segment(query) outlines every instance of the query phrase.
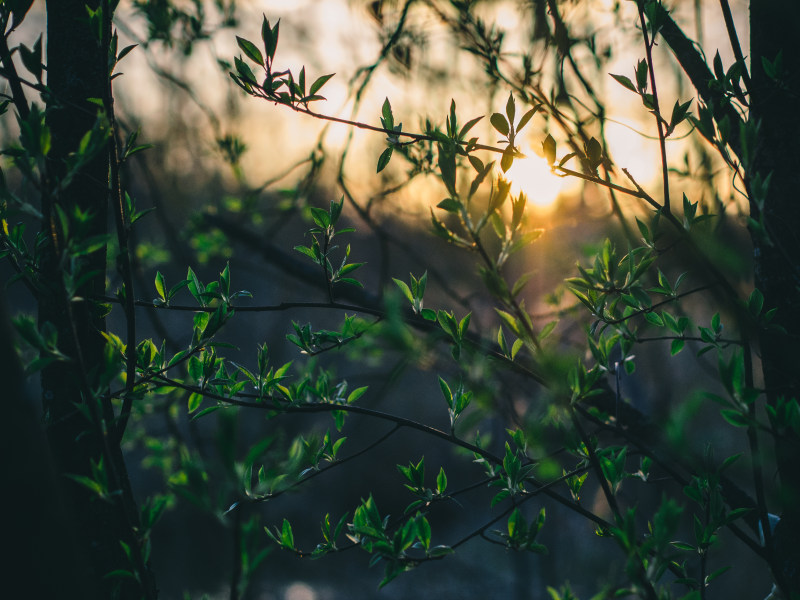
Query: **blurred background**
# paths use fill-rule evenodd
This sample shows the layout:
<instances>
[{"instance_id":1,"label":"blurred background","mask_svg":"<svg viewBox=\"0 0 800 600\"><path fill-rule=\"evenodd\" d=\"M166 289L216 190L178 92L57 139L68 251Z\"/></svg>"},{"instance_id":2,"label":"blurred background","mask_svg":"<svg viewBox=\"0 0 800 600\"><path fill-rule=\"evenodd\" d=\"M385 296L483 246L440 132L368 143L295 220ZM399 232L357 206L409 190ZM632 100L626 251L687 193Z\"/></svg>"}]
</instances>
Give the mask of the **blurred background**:
<instances>
[{"instance_id":1,"label":"blurred background","mask_svg":"<svg viewBox=\"0 0 800 600\"><path fill-rule=\"evenodd\" d=\"M637 98L607 74L630 76L643 53L634 3L605 0L563 0L556 3L569 34L565 40L545 0L426 1L304 0L121 0L116 19L121 45L139 44L120 64L115 90L119 122L128 133L139 130L138 143L153 145L126 164L125 185L140 209L155 208L135 229L137 297L153 299L155 271L163 273L169 287L183 279L189 266L207 283L230 263L233 287L253 293L242 306L328 300L323 279L308 278L307 260L291 248L309 242L310 210L345 197L344 220L357 231L341 239L351 245L351 261L367 263L356 274L365 287L341 293L342 302L380 307L401 302L391 279L429 273L425 307L454 310L458 318L472 311L471 331L493 340L499 323L472 256L431 235L430 211L446 194L425 147L396 155L385 170L375 173L385 136L304 115L244 94L228 76L238 50L236 35L260 44L262 17L281 26L275 65L297 74L304 65L309 80L334 72L313 111L377 126L385 98L405 130L424 131L426 120L442 128L453 100L461 123L485 114L473 131L483 144L498 145L487 115L502 111L513 92L520 116L540 95L561 113L566 126L542 110L526 128L519 158L506 176L530 198L525 227L544 229L543 237L508 264L509 274L533 274L522 295L536 323L559 320L552 335L564 361L581 357L587 321L563 283L609 236L622 252L646 209L634 201L550 173L540 147L548 132L562 145L578 130L606 141L612 176L626 184L621 167L655 195L661 190L656 124ZM327 512L335 522L372 492L382 514L398 515L411 500L394 465L425 458L429 480L444 466L451 489L469 488L483 473L470 456L406 429L365 455L270 502L238 506L245 464L262 465L270 478L304 469L294 435L319 436L335 431L334 419L281 416L273 419L245 410L224 410L191 422L186 413L187 397L174 395L138 404L139 418L128 442L131 474L139 498L160 497L167 508L153 535L153 566L164 598L229 598L237 544L255 562L244 597L262 600L330 600L344 598L548 598L546 587L568 581L580 599L602 592L605 582L624 578L625 560L614 544L595 535L591 524L552 502L529 503L530 518L544 505L548 517L540 541L548 547L548 555L517 554L476 537L458 548L456 555L407 573L379 591L382 566L367 569L368 555L356 549L315 561L297 558L270 545L262 529L291 520L298 546L311 551L320 539L319 524ZM446 429L449 423L436 380L463 377L477 397L470 419L489 443L499 444L507 427L522 426L534 440L547 413L547 392L498 374L477 358L464 373L449 358L446 346L421 340L404 328L385 325L381 343L366 341L310 359L286 340L294 322L337 329L343 317L342 311L292 308L236 316L221 336L235 347L219 352L252 367L258 345L267 344L273 365L331 369L352 388L371 386L362 404ZM622 380L625 399L663 425L676 445L695 446L700 455L709 441L730 454L746 441L721 439L704 415L717 415L700 393L716 372L715 359L694 360L692 350L670 360L669 345L652 344L636 357L637 371ZM740 203L727 171L688 125L667 143L676 198L683 191L706 212L722 215L715 225L730 244L713 250L738 286L750 286L749 248ZM435 511L434 544L453 544L486 522L492 493L484 486ZM710 55L718 50L725 65L734 62L715 1L674 0L671 14ZM148 310L142 332L175 353L190 344L192 314ZM655 65L663 106L693 97L666 47L655 47ZM367 446L391 430L391 426L351 415L344 424L345 453ZM725 576L718 591L739 598L765 596L767 573L738 571ZM697 285L691 257L672 253L661 268L672 277L689 270L686 288ZM632 503L656 507L661 492L631 481L625 492ZM731 2L741 39L748 40L746 2ZM19 38L30 46L44 23L31 16ZM737 541L724 540L714 560L722 565L737 552ZM714 312L700 302L683 307L704 324ZM602 513L603 499L587 488L583 502ZM110 328L121 327L122 315L112 313ZM549 453L548 440L538 439L540 455Z\"/></svg>"}]
</instances>

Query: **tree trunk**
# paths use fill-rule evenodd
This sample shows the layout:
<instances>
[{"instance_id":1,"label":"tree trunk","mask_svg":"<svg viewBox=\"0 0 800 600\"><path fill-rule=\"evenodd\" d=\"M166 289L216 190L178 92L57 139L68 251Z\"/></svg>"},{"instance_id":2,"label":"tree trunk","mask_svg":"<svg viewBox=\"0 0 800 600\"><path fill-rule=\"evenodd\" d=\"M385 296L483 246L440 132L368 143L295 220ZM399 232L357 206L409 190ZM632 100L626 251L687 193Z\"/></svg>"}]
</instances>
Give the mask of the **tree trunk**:
<instances>
[{"instance_id":1,"label":"tree trunk","mask_svg":"<svg viewBox=\"0 0 800 600\"><path fill-rule=\"evenodd\" d=\"M800 398L800 245L800 151L796 142L800 131L800 47L797 43L797 25L800 21L800 4L795 0L777 0L772 2L752 1L750 8L752 81L750 119L760 126L753 162L748 177L751 190L756 178L772 177L761 207L753 203L750 214L756 219L762 207L767 237L754 236L755 260L755 285L765 296L764 311L777 307L776 321L786 332L766 331L759 337L764 379L769 404L776 407L782 398ZM786 429L776 440L775 448L781 487L781 522L776 530L774 543L777 575L792 592L800 595L800 552L796 543L800 536L800 443L797 432ZM781 54L783 70L773 80L762 61L773 63Z\"/></svg>"},{"instance_id":2,"label":"tree trunk","mask_svg":"<svg viewBox=\"0 0 800 600\"><path fill-rule=\"evenodd\" d=\"M140 546L137 536L138 517L119 443L114 433L114 415L110 400L97 397L97 377L103 363L105 325L103 315L91 298L105 294L106 248L84 257L70 257L69 243L107 232L109 152L100 151L80 169L68 185L59 185L66 172L66 158L78 149L81 138L96 124L99 108L87 98L103 98L108 86L108 51L99 38L100 32L92 29L86 8L98 9L100 0L47 0L47 124L53 137L42 195L43 230L46 234L42 250L39 313L40 328L49 322L57 331L59 348L69 360L52 364L42 370L42 391L47 435L66 501L75 514L80 543L91 565L84 576L100 583L99 598L128 598L155 597L155 589L146 569L142 569ZM108 496L104 498L77 482L74 477L107 480ZM67 280L87 276L71 298ZM71 225L67 233L59 224L64 214ZM138 577L116 576L107 577L108 573L126 571ZM124 550L121 541L128 546L130 555Z\"/></svg>"},{"instance_id":3,"label":"tree trunk","mask_svg":"<svg viewBox=\"0 0 800 600\"><path fill-rule=\"evenodd\" d=\"M14 515L7 520L4 535L5 546L12 550L3 561L6 572L14 575L3 583L4 592L11 594L24 590L24 598L98 598L97 582L85 576L88 560L77 540L74 518L65 507L53 467L51 456L32 401L25 390L23 371L12 343L14 336L6 306L4 290L0 287L0 379L3 383L4 416L0 423L0 451L6 459L3 482L4 492L0 497L0 509L4 515Z\"/></svg>"}]
</instances>

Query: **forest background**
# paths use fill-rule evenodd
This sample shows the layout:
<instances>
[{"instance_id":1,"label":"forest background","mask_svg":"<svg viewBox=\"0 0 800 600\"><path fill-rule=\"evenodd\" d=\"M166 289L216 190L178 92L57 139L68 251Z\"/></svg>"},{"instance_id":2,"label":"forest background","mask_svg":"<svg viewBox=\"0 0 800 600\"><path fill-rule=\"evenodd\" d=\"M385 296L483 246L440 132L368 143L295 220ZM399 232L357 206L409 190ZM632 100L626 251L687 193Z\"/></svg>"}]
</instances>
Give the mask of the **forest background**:
<instances>
[{"instance_id":1,"label":"forest background","mask_svg":"<svg viewBox=\"0 0 800 600\"><path fill-rule=\"evenodd\" d=\"M628 595L646 597L766 596L775 581L788 593L797 587L796 522L798 409L796 399L796 209L791 204L798 157L787 132L796 131L797 52L786 29L799 9L787 1L768 15L735 3L581 2L231 2L35 3L4 0L2 62L5 81L2 266L14 332L3 336L3 380L9 382L9 489L27 490L17 533L32 550L20 553L20 579L91 597L197 597L373 597L505 595L521 598ZM23 401L40 396L44 434ZM368 571L360 548L369 550L381 567ZM328 515L339 536L318 534ZM678 25L699 44L682 41Z\"/></svg>"}]
</instances>

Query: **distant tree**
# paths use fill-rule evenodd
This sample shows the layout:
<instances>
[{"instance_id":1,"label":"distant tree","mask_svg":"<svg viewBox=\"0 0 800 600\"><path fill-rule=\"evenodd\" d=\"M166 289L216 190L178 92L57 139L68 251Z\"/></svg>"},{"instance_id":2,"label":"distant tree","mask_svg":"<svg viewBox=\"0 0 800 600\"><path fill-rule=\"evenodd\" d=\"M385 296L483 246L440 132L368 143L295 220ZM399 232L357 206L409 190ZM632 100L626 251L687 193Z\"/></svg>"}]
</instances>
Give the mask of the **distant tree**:
<instances>
[{"instance_id":1,"label":"distant tree","mask_svg":"<svg viewBox=\"0 0 800 600\"><path fill-rule=\"evenodd\" d=\"M287 69L280 60L278 21L264 17L259 41L236 37L241 54L228 63L233 81L250 95L316 119L343 122L383 137L387 147L375 158L378 173L402 161L406 179L430 177L446 198L431 209L432 232L473 258L485 288L479 299L432 310L423 302L428 284L452 291L461 274L454 266L433 274L423 255L410 278L384 269L374 287L351 258L348 218L359 219L389 253L410 250L391 220L380 221L350 188L340 159L337 200L303 205L300 192L279 219L301 214L309 228L294 257L273 247L246 207L263 190L251 190L236 209L206 212L192 224L195 242L216 231L324 292L318 299L258 305L232 286L230 265L208 284L189 266L186 278L170 286L161 272L150 274L156 290L141 290L132 227L142 216L121 175L146 150L116 119L113 86L117 65L134 47L121 47L113 22L116 0L48 0L46 43L9 45L33 0L0 1L2 77L7 81L0 112L16 116L18 138L1 149L12 168L0 181L0 257L11 268L9 305L36 307L12 320L17 335L0 338L0 374L9 393L7 455L20 450L28 460L9 460L8 481L17 488L30 485L36 500L13 533L49 550L43 562L65 578L61 595L88 598L156 598L159 592L149 564L151 529L176 494L232 522L234 549L229 595L240 598L272 543L302 558L361 548L384 565L383 585L421 563L440 560L476 537L521 552L545 553L546 506L559 505L587 522L621 552L625 572L601 590L608 596L707 598L718 575L746 580L756 563L771 571L775 597L800 598L800 422L797 339L800 335L798 160L800 48L794 39L800 4L787 0L750 6L750 56L744 55L727 0L719 5L736 61L724 66L718 53L710 62L659 0L633 0L613 10L626 31L639 32L642 52L633 72L610 75L639 99L656 124L662 176L659 194L650 193L609 152L597 77L607 77L593 34L563 16L573 3L537 0L519 6L530 22L530 53L506 54L503 31L478 17L483 1L371 2L368 6L385 35L379 58L354 79L353 95L357 104L376 70L388 61L410 69L417 37L408 15L418 9L438 20L483 69L489 86L503 94L503 107L487 118L500 142L475 137L479 120L461 116L454 100L445 119L423 121L418 130L401 123L388 98L370 123L332 117L324 111L324 87L332 76ZM553 172L605 193L619 225L566 283L582 315L557 298L560 317L585 329L578 353L568 347L576 336L526 308L522 256L541 234L527 217L525 193L513 194L503 174L519 159L520 132L536 119L542 123L541 150ZM448 444L484 471L460 489L416 447L398 467L397 489L411 495L401 515L380 513L368 473L363 499L345 515L326 515L315 548L287 518L263 529L255 509L333 469L334 476L405 429ZM716 456L711 434L699 456L695 444L674 445L661 425L629 403L619 382L636 369L637 355L661 342L675 355L697 349L697 365L716 354L718 373L704 397L721 405L719 424L746 437L746 455ZM375 372L390 361L431 364L441 374L430 396L450 418L444 429L393 407L378 409L381 391L350 386L334 372L347 362ZM715 149L747 213L739 221L716 195L677 194L677 174L667 160L666 140L691 128ZM335 311L343 317L337 329L292 321L286 337L308 360L274 363L275 340L266 340L248 363L226 357L225 326L255 313L284 315L290 309ZM133 3L149 24L148 43L178 44L185 53L209 35L202 1L183 8L166 0L138 0ZM238 457L230 408L267 418L291 414L309 427L282 448L266 437ZM167 491L137 506L122 445L125 440L143 441L169 483ZM180 437L178 400L194 419L218 420L219 478L209 477L212 460L191 454ZM439 517L469 493L488 491L485 517L472 532L448 542ZM692 85L697 97L677 98L670 109L652 54L666 45ZM745 224L752 243L752 284L736 280L717 253L738 249L725 240ZM158 329L157 314L193 314L182 343L166 330L157 342L142 335L144 310ZM20 370L40 374L47 451L40 445ZM218 148L236 168L244 148L239 139L217 133ZM148 431L147 412L162 411L172 427L168 439ZM388 424L370 440L346 429L355 420ZM711 570L712 556L735 537L738 549L723 554L733 564ZM214 2L223 25L234 25L235 2ZM336 433L321 432L315 414L331 414ZM659 501L638 501L627 489L658 491ZM313 157L302 187L313 184L320 164ZM503 439L479 434L501 420ZM565 585L549 591L553 598L574 598ZM591 56L596 67L580 66L578 50ZM470 327L473 313L492 330ZM679 368L666 365L670 378L682 378ZM605 506L585 502L594 492Z\"/></svg>"}]
</instances>

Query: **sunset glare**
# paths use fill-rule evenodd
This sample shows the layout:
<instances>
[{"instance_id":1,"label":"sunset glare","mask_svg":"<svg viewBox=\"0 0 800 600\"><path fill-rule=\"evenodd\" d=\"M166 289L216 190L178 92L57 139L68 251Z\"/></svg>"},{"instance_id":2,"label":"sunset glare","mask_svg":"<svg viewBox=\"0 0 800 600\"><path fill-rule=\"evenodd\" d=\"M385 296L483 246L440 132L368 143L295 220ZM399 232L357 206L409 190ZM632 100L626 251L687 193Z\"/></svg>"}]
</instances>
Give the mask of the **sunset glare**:
<instances>
[{"instance_id":1,"label":"sunset glare","mask_svg":"<svg viewBox=\"0 0 800 600\"><path fill-rule=\"evenodd\" d=\"M539 156L532 150L528 148L521 149L526 157L521 159L515 159L510 169L505 173L504 177L512 182L511 192L515 195L522 191L528 196L528 201L533 205L539 208L552 208L559 196L575 183L570 180L556 175L552 173L549 166L544 158Z\"/></svg>"}]
</instances>

